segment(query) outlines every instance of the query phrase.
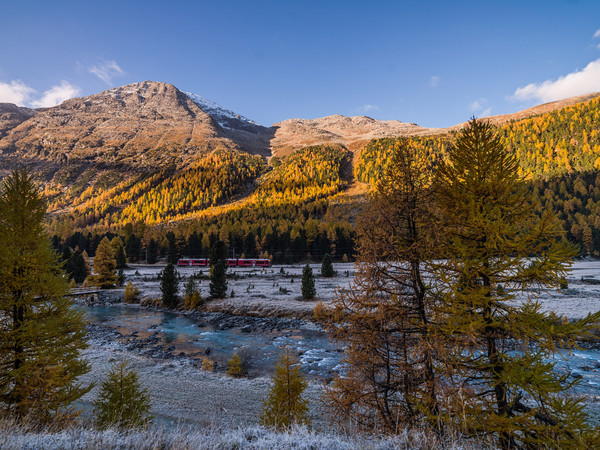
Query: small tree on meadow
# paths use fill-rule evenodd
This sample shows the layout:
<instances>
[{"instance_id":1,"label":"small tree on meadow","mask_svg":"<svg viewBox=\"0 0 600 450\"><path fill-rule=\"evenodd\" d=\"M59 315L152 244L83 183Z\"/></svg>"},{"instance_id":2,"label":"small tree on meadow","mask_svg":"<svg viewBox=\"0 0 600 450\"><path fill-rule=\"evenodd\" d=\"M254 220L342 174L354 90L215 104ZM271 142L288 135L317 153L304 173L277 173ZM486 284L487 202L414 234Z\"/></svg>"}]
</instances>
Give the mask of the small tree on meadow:
<instances>
[{"instance_id":1,"label":"small tree on meadow","mask_svg":"<svg viewBox=\"0 0 600 450\"><path fill-rule=\"evenodd\" d=\"M151 406L149 394L146 389L141 387L137 371L129 367L125 360L114 365L110 371L106 380L102 383L101 390L97 399L94 403L94 410L97 426L102 429L110 427L127 428L133 428L145 425L153 419L150 413Z\"/></svg>"},{"instance_id":2,"label":"small tree on meadow","mask_svg":"<svg viewBox=\"0 0 600 450\"><path fill-rule=\"evenodd\" d=\"M286 428L296 424L309 424L309 419L307 418L308 406L308 401L302 397L302 395L307 386L307 382L300 372L300 363L297 357L287 348L280 355L276 364L273 379L273 385L270 391L268 399L265 400L262 415L261 413L260 420L263 425L279 429Z\"/></svg>"},{"instance_id":3,"label":"small tree on meadow","mask_svg":"<svg viewBox=\"0 0 600 450\"><path fill-rule=\"evenodd\" d=\"M161 285L162 301L165 306L169 308L174 308L178 305L178 300L177 296L179 289L179 283L176 270L173 264L169 263L161 273Z\"/></svg>"},{"instance_id":4,"label":"small tree on meadow","mask_svg":"<svg viewBox=\"0 0 600 450\"><path fill-rule=\"evenodd\" d=\"M302 278L302 285L301 290L303 299L309 300L310 299L314 299L316 295L315 283L314 276L312 270L307 263L303 269Z\"/></svg>"},{"instance_id":5,"label":"small tree on meadow","mask_svg":"<svg viewBox=\"0 0 600 450\"><path fill-rule=\"evenodd\" d=\"M331 257L329 254L325 254L322 261L321 270L321 276L328 278L333 277L334 277L335 273L334 267L333 266Z\"/></svg>"}]
</instances>

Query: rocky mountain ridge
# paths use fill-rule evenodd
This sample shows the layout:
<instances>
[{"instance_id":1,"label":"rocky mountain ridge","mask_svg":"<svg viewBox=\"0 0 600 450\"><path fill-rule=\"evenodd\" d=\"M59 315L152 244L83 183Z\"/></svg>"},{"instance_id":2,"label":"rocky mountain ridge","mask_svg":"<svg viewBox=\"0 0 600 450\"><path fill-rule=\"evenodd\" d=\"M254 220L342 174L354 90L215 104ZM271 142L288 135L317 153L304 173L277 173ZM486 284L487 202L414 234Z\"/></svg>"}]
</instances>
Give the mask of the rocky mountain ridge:
<instances>
[{"instance_id":1,"label":"rocky mountain ridge","mask_svg":"<svg viewBox=\"0 0 600 450\"><path fill-rule=\"evenodd\" d=\"M25 108L6 103L0 104L0 177L15 167L26 165L41 173L43 178L50 180L59 171L70 165L79 173L91 167L128 172L152 172L158 168L168 166L178 170L193 165L198 156L217 149L240 151L265 157L274 156L285 156L300 148L312 145L327 144L345 148L356 153L373 138L441 134L460 128L463 124L443 129L421 127L415 124L392 120L382 121L363 116L350 117L334 115L316 119L287 119L268 128L195 94L185 93L168 83L145 81L110 89L95 95L70 99L55 107L38 109ZM600 95L595 93L550 103L513 114L490 117L491 121L498 124L564 107Z\"/></svg>"}]
</instances>

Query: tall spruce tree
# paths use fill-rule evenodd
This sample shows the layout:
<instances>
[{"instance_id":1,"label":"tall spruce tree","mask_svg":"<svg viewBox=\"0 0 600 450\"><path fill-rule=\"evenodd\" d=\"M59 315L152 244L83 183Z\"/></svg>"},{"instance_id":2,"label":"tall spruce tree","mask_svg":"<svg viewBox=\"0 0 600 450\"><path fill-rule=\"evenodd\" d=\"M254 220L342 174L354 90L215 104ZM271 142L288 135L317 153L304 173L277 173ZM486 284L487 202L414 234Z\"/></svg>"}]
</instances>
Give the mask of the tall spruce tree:
<instances>
[{"instance_id":1,"label":"tall spruce tree","mask_svg":"<svg viewBox=\"0 0 600 450\"><path fill-rule=\"evenodd\" d=\"M227 247L223 241L217 241L211 249L210 256L210 284L209 286L210 296L214 298L225 298L227 295L227 288L228 288L226 276L227 264Z\"/></svg>"},{"instance_id":2,"label":"tall spruce tree","mask_svg":"<svg viewBox=\"0 0 600 450\"><path fill-rule=\"evenodd\" d=\"M146 249L146 263L149 264L153 264L157 262L158 252L158 244L154 238L152 238L149 242Z\"/></svg>"},{"instance_id":3,"label":"tall spruce tree","mask_svg":"<svg viewBox=\"0 0 600 450\"><path fill-rule=\"evenodd\" d=\"M175 308L178 304L178 299L177 295L179 290L179 283L176 269L170 262L161 273L161 283L160 287L162 295L162 301L165 306L169 308Z\"/></svg>"},{"instance_id":4,"label":"tall spruce tree","mask_svg":"<svg viewBox=\"0 0 600 450\"><path fill-rule=\"evenodd\" d=\"M315 282L314 276L311 268L308 263L303 267L302 277L302 281L301 288L302 298L307 300L314 299L316 295Z\"/></svg>"},{"instance_id":5,"label":"tall spruce tree","mask_svg":"<svg viewBox=\"0 0 600 450\"><path fill-rule=\"evenodd\" d=\"M96 423L99 428L117 427L122 428L132 428L145 425L153 419L150 413L151 405L148 391L140 386L138 372L129 366L125 360L114 365L109 372L108 377L102 384L99 395L94 404L94 411L96 418Z\"/></svg>"},{"instance_id":6,"label":"tall spruce tree","mask_svg":"<svg viewBox=\"0 0 600 450\"><path fill-rule=\"evenodd\" d=\"M0 190L0 343L0 413L22 418L26 416L43 423L62 423L77 413L70 405L90 389L79 384L76 378L89 371L89 366L79 355L85 347L85 322L81 313L72 306L72 302L65 296L68 286L57 258L44 231L45 204L30 174L26 171L17 171L4 180Z\"/></svg>"},{"instance_id":7,"label":"tall spruce tree","mask_svg":"<svg viewBox=\"0 0 600 450\"><path fill-rule=\"evenodd\" d=\"M279 429L288 428L293 425L304 424L308 424L309 420L307 416L308 410L308 401L302 395L307 386L307 382L300 372L300 361L287 347L280 355L275 367L275 372L273 376L273 385L270 391L269 396L264 402L263 411L260 417L261 423L266 426Z\"/></svg>"},{"instance_id":8,"label":"tall spruce tree","mask_svg":"<svg viewBox=\"0 0 600 450\"><path fill-rule=\"evenodd\" d=\"M172 264L176 264L178 259L178 251L175 236L173 232L168 232L166 236L168 244L167 249L167 262Z\"/></svg>"},{"instance_id":9,"label":"tall spruce tree","mask_svg":"<svg viewBox=\"0 0 600 450\"><path fill-rule=\"evenodd\" d=\"M571 380L555 371L553 356L562 348L574 348L577 340L598 324L600 313L572 322L562 320L554 314L542 311L540 303L535 300L535 292L541 289L556 288L565 277L576 250L563 240L563 230L553 212L546 211L539 217L535 215L530 188L519 175L517 157L505 149L492 126L484 122L472 120L460 133L448 152L448 161L439 166L436 193L446 234L440 254L445 256L434 270L436 281L443 290L445 310L440 324L439 341L445 342L452 371L446 375L459 382L455 394L448 397L446 420L458 420L457 426L463 431L491 441L502 448L533 448L598 447L599 430L590 430L578 400L567 395Z\"/></svg>"}]
</instances>

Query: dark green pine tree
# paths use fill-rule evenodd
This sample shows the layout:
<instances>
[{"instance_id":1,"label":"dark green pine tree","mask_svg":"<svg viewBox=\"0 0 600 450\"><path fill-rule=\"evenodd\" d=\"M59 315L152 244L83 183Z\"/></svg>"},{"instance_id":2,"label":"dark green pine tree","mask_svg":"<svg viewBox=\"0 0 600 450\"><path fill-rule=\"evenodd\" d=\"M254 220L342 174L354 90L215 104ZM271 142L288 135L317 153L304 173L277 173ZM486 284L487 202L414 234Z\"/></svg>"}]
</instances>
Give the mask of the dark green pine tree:
<instances>
[{"instance_id":1,"label":"dark green pine tree","mask_svg":"<svg viewBox=\"0 0 600 450\"><path fill-rule=\"evenodd\" d=\"M170 262L161 273L161 285L162 301L165 306L169 308L175 308L178 304L178 299L177 295L179 290L179 283L176 269Z\"/></svg>"},{"instance_id":2,"label":"dark green pine tree","mask_svg":"<svg viewBox=\"0 0 600 450\"><path fill-rule=\"evenodd\" d=\"M75 280L76 283L83 283L83 282L89 274L89 271L85 260L82 254L78 251L74 251L69 258L65 264L64 268L69 278Z\"/></svg>"},{"instance_id":3,"label":"dark green pine tree","mask_svg":"<svg viewBox=\"0 0 600 450\"><path fill-rule=\"evenodd\" d=\"M220 260L226 263L228 250L226 245L224 241L220 240L215 242L215 244L211 247L210 256L210 264L213 265L219 260Z\"/></svg>"},{"instance_id":4,"label":"dark green pine tree","mask_svg":"<svg viewBox=\"0 0 600 450\"><path fill-rule=\"evenodd\" d=\"M308 263L303 267L302 278L302 284L301 288L302 294L303 299L314 299L316 295L315 282L314 276L311 268Z\"/></svg>"},{"instance_id":5,"label":"dark green pine tree","mask_svg":"<svg viewBox=\"0 0 600 450\"><path fill-rule=\"evenodd\" d=\"M227 295L227 288L228 288L226 276L226 267L222 260L218 260L216 264L211 265L210 272L210 296L214 298L225 298Z\"/></svg>"},{"instance_id":6,"label":"dark green pine tree","mask_svg":"<svg viewBox=\"0 0 600 450\"><path fill-rule=\"evenodd\" d=\"M94 403L94 410L97 426L102 429L111 427L124 428L133 428L145 425L153 419L150 413L151 406L149 394L146 389L141 387L137 372L123 361L114 365L110 371L107 378L102 384L98 398Z\"/></svg>"},{"instance_id":7,"label":"dark green pine tree","mask_svg":"<svg viewBox=\"0 0 600 450\"><path fill-rule=\"evenodd\" d=\"M328 278L333 277L334 277L335 273L331 257L329 254L325 254L322 261L321 270L321 276Z\"/></svg>"},{"instance_id":8,"label":"dark green pine tree","mask_svg":"<svg viewBox=\"0 0 600 450\"><path fill-rule=\"evenodd\" d=\"M210 284L209 288L211 297L216 298L226 298L228 286L226 277L227 265L227 248L224 242L219 240L212 246L210 254Z\"/></svg>"},{"instance_id":9,"label":"dark green pine tree","mask_svg":"<svg viewBox=\"0 0 600 450\"><path fill-rule=\"evenodd\" d=\"M118 247L116 254L116 266L117 270L122 270L128 268L127 263L125 251L122 245Z\"/></svg>"},{"instance_id":10,"label":"dark green pine tree","mask_svg":"<svg viewBox=\"0 0 600 450\"><path fill-rule=\"evenodd\" d=\"M158 245L155 239L152 238L149 242L146 249L146 263L149 264L154 264L157 262L158 252Z\"/></svg>"},{"instance_id":11,"label":"dark green pine tree","mask_svg":"<svg viewBox=\"0 0 600 450\"><path fill-rule=\"evenodd\" d=\"M176 264L178 259L178 251L175 236L173 232L168 232L166 237L168 242L167 255L167 262L172 264Z\"/></svg>"},{"instance_id":12,"label":"dark green pine tree","mask_svg":"<svg viewBox=\"0 0 600 450\"><path fill-rule=\"evenodd\" d=\"M86 348L85 335L85 321L81 312L73 306L69 297L65 297L68 287L56 253L51 249L49 240L44 230L45 204L32 176L26 171L17 171L4 180L0 188L0 318L0 414L12 415L18 419L27 416L45 424L61 424L75 415L71 404L91 388L79 385L76 378L89 371L89 366L80 356L80 352Z\"/></svg>"}]
</instances>

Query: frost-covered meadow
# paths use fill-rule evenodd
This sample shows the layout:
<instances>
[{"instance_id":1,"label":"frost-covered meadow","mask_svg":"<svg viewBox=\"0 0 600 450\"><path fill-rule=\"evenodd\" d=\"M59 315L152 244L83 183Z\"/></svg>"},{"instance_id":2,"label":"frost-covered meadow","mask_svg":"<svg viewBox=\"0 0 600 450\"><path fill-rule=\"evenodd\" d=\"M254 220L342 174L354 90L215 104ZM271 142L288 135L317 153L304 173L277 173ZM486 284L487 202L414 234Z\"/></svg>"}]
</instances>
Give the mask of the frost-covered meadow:
<instances>
[{"instance_id":1,"label":"frost-covered meadow","mask_svg":"<svg viewBox=\"0 0 600 450\"><path fill-rule=\"evenodd\" d=\"M97 385L77 403L83 412L79 420L80 427L59 433L27 434L10 427L0 427L0 436L5 448L147 448L165 447L186 448L388 448L479 448L468 442L436 442L434 437L408 433L396 438L376 438L341 434L332 427L322 407L321 394L327 381L312 376L305 394L309 400L309 413L312 424L311 430L297 429L282 434L259 427L259 416L271 382L269 374L264 371L250 378L234 379L227 376L223 369L212 372L202 371L197 360L177 353L164 358L151 357L142 351L131 351L124 339L114 339L116 327L106 332L98 332L100 325L90 337L90 347L84 352L93 369L80 380L85 384L93 382ZM354 274L354 264L335 264L336 277L328 279L319 277L320 265L312 265L316 278L317 300L312 302L302 301L300 294L302 265L275 266L267 269L230 269L229 288L235 295L223 300L214 310L248 314L260 321L262 316L309 318L318 299L328 303L333 299L337 288L347 288ZM97 394L99 385L114 362L125 358L138 370L141 383L150 392L155 423L149 430L124 433L95 431L91 425L93 419L91 404ZM566 289L543 292L538 296L544 308L573 319L600 309L600 260L584 260L575 263L570 273ZM576 351L571 360L558 363L559 370L569 371L582 380L580 392L587 396L594 411L600 396L600 375L599 352L595 350ZM164 266L139 266L126 270L126 278L140 288L142 297L160 297L158 273ZM302 320L304 324L293 330L255 331L267 340L287 338L300 341L303 328L311 329L310 323ZM180 267L181 281L201 270L207 275L208 269ZM208 296L208 281L203 277L199 284L204 298ZM312 360L307 352L303 359L305 374L310 371ZM123 305L113 305L116 321L122 313ZM257 339L254 328L249 334L237 333L250 339ZM272 319L276 322L292 319ZM188 320L195 320L193 316L186 316Z\"/></svg>"}]
</instances>

